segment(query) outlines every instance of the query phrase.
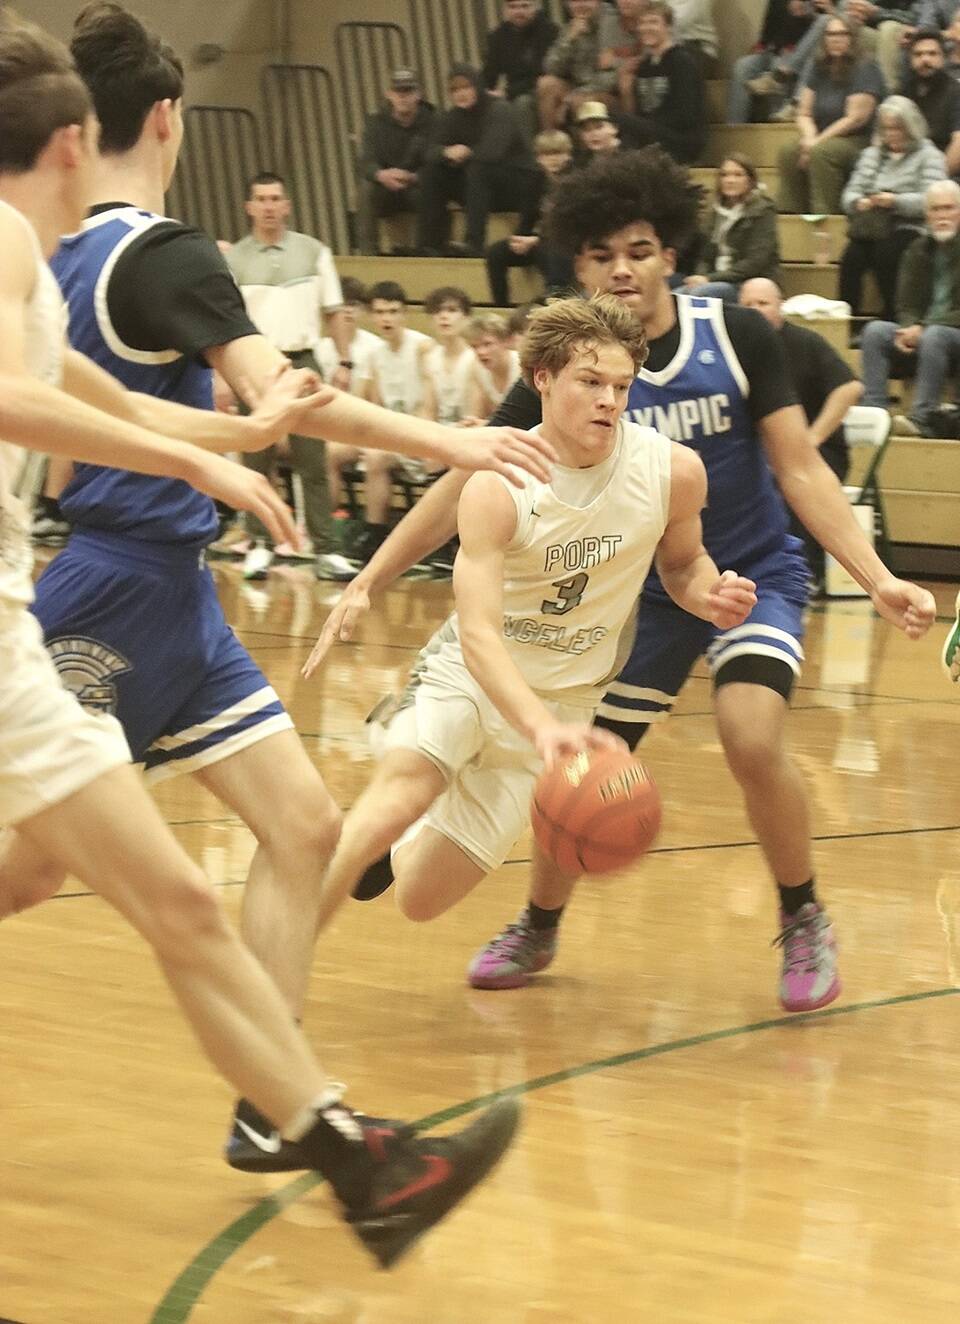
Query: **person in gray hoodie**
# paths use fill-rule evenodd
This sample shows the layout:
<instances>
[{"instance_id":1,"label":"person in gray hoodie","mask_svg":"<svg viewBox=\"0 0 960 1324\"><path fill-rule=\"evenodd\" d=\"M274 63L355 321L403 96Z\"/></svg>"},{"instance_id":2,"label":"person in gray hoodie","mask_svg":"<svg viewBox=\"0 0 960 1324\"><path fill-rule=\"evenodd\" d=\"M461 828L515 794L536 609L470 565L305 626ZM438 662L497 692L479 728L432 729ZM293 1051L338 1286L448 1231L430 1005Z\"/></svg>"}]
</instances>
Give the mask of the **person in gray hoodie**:
<instances>
[{"instance_id":1,"label":"person in gray hoodie","mask_svg":"<svg viewBox=\"0 0 960 1324\"><path fill-rule=\"evenodd\" d=\"M466 213L466 245L455 250L462 255L483 256L488 216L491 210L525 212L539 177L529 145L509 103L488 94L478 70L465 63L453 64L447 80L450 108L437 115L433 125L420 178L421 187L418 220L418 247L422 255L434 255L447 249L449 216L447 205L452 199L462 204Z\"/></svg>"},{"instance_id":2,"label":"person in gray hoodie","mask_svg":"<svg viewBox=\"0 0 960 1324\"><path fill-rule=\"evenodd\" d=\"M926 121L915 103L903 96L890 96L880 104L872 143L860 154L842 196L842 209L848 217L848 243L840 260L839 297L850 305L853 315L861 315L864 276L872 271L880 291L883 320L893 321L898 271L903 252L924 228L924 194L930 184L948 177L945 156L928 138Z\"/></svg>"}]
</instances>

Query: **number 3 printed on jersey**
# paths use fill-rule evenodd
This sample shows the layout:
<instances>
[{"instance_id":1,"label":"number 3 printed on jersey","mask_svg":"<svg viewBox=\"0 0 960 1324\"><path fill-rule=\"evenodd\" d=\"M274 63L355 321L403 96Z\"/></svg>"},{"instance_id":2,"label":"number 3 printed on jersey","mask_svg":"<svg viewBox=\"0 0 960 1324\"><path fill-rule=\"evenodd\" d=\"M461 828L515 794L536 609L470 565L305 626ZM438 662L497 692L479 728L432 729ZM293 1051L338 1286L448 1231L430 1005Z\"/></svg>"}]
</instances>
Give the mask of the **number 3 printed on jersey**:
<instances>
[{"instance_id":1,"label":"number 3 printed on jersey","mask_svg":"<svg viewBox=\"0 0 960 1324\"><path fill-rule=\"evenodd\" d=\"M558 599L544 599L541 605L541 612L545 614L563 615L577 607L581 601L589 581L589 575L581 572L562 580L553 582L552 586L559 590Z\"/></svg>"}]
</instances>

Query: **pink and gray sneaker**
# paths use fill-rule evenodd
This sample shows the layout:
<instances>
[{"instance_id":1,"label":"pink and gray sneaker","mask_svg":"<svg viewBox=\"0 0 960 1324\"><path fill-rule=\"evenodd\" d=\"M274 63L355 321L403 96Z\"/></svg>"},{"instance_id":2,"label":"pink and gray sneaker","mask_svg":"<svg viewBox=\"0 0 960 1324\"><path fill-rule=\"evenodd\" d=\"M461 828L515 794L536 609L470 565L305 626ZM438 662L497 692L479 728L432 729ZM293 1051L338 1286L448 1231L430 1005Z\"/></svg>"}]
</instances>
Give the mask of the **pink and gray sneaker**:
<instances>
[{"instance_id":1,"label":"pink and gray sneaker","mask_svg":"<svg viewBox=\"0 0 960 1324\"><path fill-rule=\"evenodd\" d=\"M529 923L529 912L525 909L515 923L510 924L475 956L468 969L468 983L473 987L483 989L507 989L525 986L532 975L546 968L556 955L558 929L535 930Z\"/></svg>"},{"instance_id":2,"label":"pink and gray sneaker","mask_svg":"<svg viewBox=\"0 0 960 1324\"><path fill-rule=\"evenodd\" d=\"M780 1001L785 1010L793 1012L811 1011L828 1005L840 994L841 984L837 970L836 944L831 923L823 907L818 902L807 902L795 915L789 916L781 910L781 932L773 945L782 947L783 961L780 988Z\"/></svg>"}]
</instances>

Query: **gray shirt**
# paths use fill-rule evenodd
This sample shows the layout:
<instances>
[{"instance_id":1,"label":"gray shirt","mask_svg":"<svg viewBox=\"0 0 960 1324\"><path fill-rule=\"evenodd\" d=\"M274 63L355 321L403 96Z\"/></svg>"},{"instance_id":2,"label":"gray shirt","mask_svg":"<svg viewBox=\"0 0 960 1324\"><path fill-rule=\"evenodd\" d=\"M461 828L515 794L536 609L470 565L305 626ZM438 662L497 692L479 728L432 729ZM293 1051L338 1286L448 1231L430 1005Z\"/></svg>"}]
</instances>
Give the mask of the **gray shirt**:
<instances>
[{"instance_id":1,"label":"gray shirt","mask_svg":"<svg viewBox=\"0 0 960 1324\"><path fill-rule=\"evenodd\" d=\"M249 316L267 340L282 352L292 353L308 349L321 337L320 311L333 311L342 306L342 292L330 249L312 236L288 230L276 244L263 244L251 234L232 246L224 255L243 296Z\"/></svg>"}]
</instances>

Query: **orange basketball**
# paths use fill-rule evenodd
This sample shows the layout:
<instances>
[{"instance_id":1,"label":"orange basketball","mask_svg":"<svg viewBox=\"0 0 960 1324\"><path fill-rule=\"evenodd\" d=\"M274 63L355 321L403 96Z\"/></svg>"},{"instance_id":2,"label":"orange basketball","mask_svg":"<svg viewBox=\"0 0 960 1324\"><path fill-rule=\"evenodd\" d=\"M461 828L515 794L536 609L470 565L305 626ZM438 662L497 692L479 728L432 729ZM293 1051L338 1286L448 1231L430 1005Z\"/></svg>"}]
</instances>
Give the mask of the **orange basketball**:
<instances>
[{"instance_id":1,"label":"orange basketball","mask_svg":"<svg viewBox=\"0 0 960 1324\"><path fill-rule=\"evenodd\" d=\"M660 829L662 813L661 799L657 786L643 765L626 752L589 750L558 763L550 770L542 773L535 786L531 806L531 819L535 837L542 850L567 874L610 872L634 861L651 847Z\"/></svg>"}]
</instances>

